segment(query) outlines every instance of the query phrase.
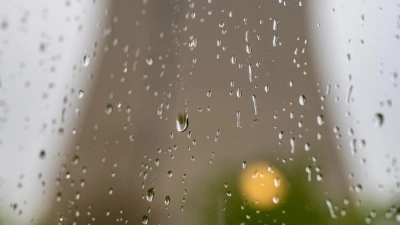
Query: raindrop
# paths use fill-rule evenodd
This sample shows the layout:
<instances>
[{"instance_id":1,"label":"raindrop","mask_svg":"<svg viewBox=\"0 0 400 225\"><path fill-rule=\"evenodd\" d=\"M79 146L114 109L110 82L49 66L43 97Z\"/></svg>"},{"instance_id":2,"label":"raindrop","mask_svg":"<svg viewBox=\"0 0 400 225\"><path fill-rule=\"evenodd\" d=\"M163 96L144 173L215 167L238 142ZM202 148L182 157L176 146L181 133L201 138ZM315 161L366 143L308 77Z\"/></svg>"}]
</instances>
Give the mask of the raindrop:
<instances>
[{"instance_id":1,"label":"raindrop","mask_svg":"<svg viewBox=\"0 0 400 225\"><path fill-rule=\"evenodd\" d=\"M170 202L170 198L171 197L167 196L165 198L165 205L168 206Z\"/></svg>"},{"instance_id":2,"label":"raindrop","mask_svg":"<svg viewBox=\"0 0 400 225\"><path fill-rule=\"evenodd\" d=\"M237 60L237 56L235 55L233 55L231 59L231 62L232 64L236 64Z\"/></svg>"},{"instance_id":3,"label":"raindrop","mask_svg":"<svg viewBox=\"0 0 400 225\"><path fill-rule=\"evenodd\" d=\"M251 44L247 44L246 47L246 51L249 55L252 51L252 47Z\"/></svg>"},{"instance_id":4,"label":"raindrop","mask_svg":"<svg viewBox=\"0 0 400 225\"><path fill-rule=\"evenodd\" d=\"M267 84L264 89L266 93L268 92L270 88L269 84Z\"/></svg>"},{"instance_id":5,"label":"raindrop","mask_svg":"<svg viewBox=\"0 0 400 225\"><path fill-rule=\"evenodd\" d=\"M211 97L212 93L212 91L210 89L207 93L207 97Z\"/></svg>"},{"instance_id":6,"label":"raindrop","mask_svg":"<svg viewBox=\"0 0 400 225\"><path fill-rule=\"evenodd\" d=\"M61 201L62 197L62 196L61 192L58 192L56 197L56 201L59 202Z\"/></svg>"},{"instance_id":7,"label":"raindrop","mask_svg":"<svg viewBox=\"0 0 400 225\"><path fill-rule=\"evenodd\" d=\"M273 22L273 30L277 30L279 23L279 21L275 20Z\"/></svg>"},{"instance_id":8,"label":"raindrop","mask_svg":"<svg viewBox=\"0 0 400 225\"><path fill-rule=\"evenodd\" d=\"M240 111L237 111L236 116L237 114L237 127L240 128L241 128L240 117L240 113L241 115Z\"/></svg>"},{"instance_id":9,"label":"raindrop","mask_svg":"<svg viewBox=\"0 0 400 225\"><path fill-rule=\"evenodd\" d=\"M362 185L361 184L357 184L355 187L355 191L358 193L362 191Z\"/></svg>"},{"instance_id":10,"label":"raindrop","mask_svg":"<svg viewBox=\"0 0 400 225\"><path fill-rule=\"evenodd\" d=\"M257 115L257 106L258 108L256 101L256 96L254 95L252 95L252 98L254 110L255 115Z\"/></svg>"},{"instance_id":11,"label":"raindrop","mask_svg":"<svg viewBox=\"0 0 400 225\"><path fill-rule=\"evenodd\" d=\"M179 132L183 132L187 129L189 124L188 119L188 114L184 113L183 114L179 113L177 118L176 121L176 127L178 131Z\"/></svg>"},{"instance_id":12,"label":"raindrop","mask_svg":"<svg viewBox=\"0 0 400 225\"><path fill-rule=\"evenodd\" d=\"M142 224L146 225L146 223L147 225L149 221L149 217L145 215L143 215L142 220Z\"/></svg>"},{"instance_id":13,"label":"raindrop","mask_svg":"<svg viewBox=\"0 0 400 225\"><path fill-rule=\"evenodd\" d=\"M374 125L377 127L381 127L383 125L384 119L383 114L379 113L376 113L374 118L373 121Z\"/></svg>"},{"instance_id":14,"label":"raindrop","mask_svg":"<svg viewBox=\"0 0 400 225\"><path fill-rule=\"evenodd\" d=\"M154 198L155 190L154 188L149 188L151 189L148 189L146 197L146 199L148 202L152 202L153 198Z\"/></svg>"},{"instance_id":15,"label":"raindrop","mask_svg":"<svg viewBox=\"0 0 400 225\"><path fill-rule=\"evenodd\" d=\"M168 171L167 173L168 177L172 177L173 173L172 175L172 171Z\"/></svg>"},{"instance_id":16,"label":"raindrop","mask_svg":"<svg viewBox=\"0 0 400 225\"><path fill-rule=\"evenodd\" d=\"M276 196L273 196L272 200L274 204L278 204L280 200L278 195L274 195Z\"/></svg>"},{"instance_id":17,"label":"raindrop","mask_svg":"<svg viewBox=\"0 0 400 225\"><path fill-rule=\"evenodd\" d=\"M304 146L305 150L306 151L312 150L311 149L310 144L309 143L305 143L305 148Z\"/></svg>"},{"instance_id":18,"label":"raindrop","mask_svg":"<svg viewBox=\"0 0 400 225\"><path fill-rule=\"evenodd\" d=\"M78 94L78 98L82 98L84 94L83 90L80 90Z\"/></svg>"},{"instance_id":19,"label":"raindrop","mask_svg":"<svg viewBox=\"0 0 400 225\"><path fill-rule=\"evenodd\" d=\"M82 60L82 65L85 66L85 67L89 65L90 61L90 60L89 56L85 55Z\"/></svg>"},{"instance_id":20,"label":"raindrop","mask_svg":"<svg viewBox=\"0 0 400 225\"><path fill-rule=\"evenodd\" d=\"M300 105L304 106L306 104L307 100L305 96L304 95L300 95L299 100Z\"/></svg>"},{"instance_id":21,"label":"raindrop","mask_svg":"<svg viewBox=\"0 0 400 225\"><path fill-rule=\"evenodd\" d=\"M253 65L250 64L248 67L249 81L252 82L253 82L253 78L251 77L253 77L253 73L254 69L253 70Z\"/></svg>"},{"instance_id":22,"label":"raindrop","mask_svg":"<svg viewBox=\"0 0 400 225\"><path fill-rule=\"evenodd\" d=\"M242 168L245 169L247 164L245 160L242 164Z\"/></svg>"},{"instance_id":23,"label":"raindrop","mask_svg":"<svg viewBox=\"0 0 400 225\"><path fill-rule=\"evenodd\" d=\"M291 153L294 153L295 147L295 138L291 138L290 141L291 149Z\"/></svg>"},{"instance_id":24,"label":"raindrop","mask_svg":"<svg viewBox=\"0 0 400 225\"><path fill-rule=\"evenodd\" d=\"M112 104L108 104L105 109L105 113L108 115L110 115L112 113L113 109L113 108Z\"/></svg>"},{"instance_id":25,"label":"raindrop","mask_svg":"<svg viewBox=\"0 0 400 225\"><path fill-rule=\"evenodd\" d=\"M46 154L45 150L41 150L39 154L40 159L44 159L46 155Z\"/></svg>"},{"instance_id":26,"label":"raindrop","mask_svg":"<svg viewBox=\"0 0 400 225\"><path fill-rule=\"evenodd\" d=\"M278 178L276 178L275 177L274 182L275 187L279 187L281 182L282 181Z\"/></svg>"},{"instance_id":27,"label":"raindrop","mask_svg":"<svg viewBox=\"0 0 400 225\"><path fill-rule=\"evenodd\" d=\"M322 115L318 115L320 116L317 116L317 122L319 126L321 126L325 123L324 118Z\"/></svg>"},{"instance_id":28,"label":"raindrop","mask_svg":"<svg viewBox=\"0 0 400 225\"><path fill-rule=\"evenodd\" d=\"M284 136L284 132L282 130L278 135L279 139L282 139Z\"/></svg>"},{"instance_id":29,"label":"raindrop","mask_svg":"<svg viewBox=\"0 0 400 225\"><path fill-rule=\"evenodd\" d=\"M236 94L238 98L241 98L242 96L242 89L240 86L237 90Z\"/></svg>"},{"instance_id":30,"label":"raindrop","mask_svg":"<svg viewBox=\"0 0 400 225\"><path fill-rule=\"evenodd\" d=\"M327 201L326 199L326 205L328 206L330 214L331 214L332 219L336 219L337 218L334 207L333 206L332 202L329 198Z\"/></svg>"},{"instance_id":31,"label":"raindrop","mask_svg":"<svg viewBox=\"0 0 400 225\"><path fill-rule=\"evenodd\" d=\"M148 65L152 65L153 63L153 59L150 55L146 60L146 62Z\"/></svg>"}]
</instances>

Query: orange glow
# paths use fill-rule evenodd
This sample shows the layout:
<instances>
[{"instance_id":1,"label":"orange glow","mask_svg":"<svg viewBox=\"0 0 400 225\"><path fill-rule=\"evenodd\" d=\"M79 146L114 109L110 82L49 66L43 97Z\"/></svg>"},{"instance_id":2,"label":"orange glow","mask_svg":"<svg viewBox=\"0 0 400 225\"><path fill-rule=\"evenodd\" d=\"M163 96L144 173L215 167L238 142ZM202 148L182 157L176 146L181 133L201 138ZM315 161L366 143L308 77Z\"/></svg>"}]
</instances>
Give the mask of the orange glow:
<instances>
[{"instance_id":1,"label":"orange glow","mask_svg":"<svg viewBox=\"0 0 400 225\"><path fill-rule=\"evenodd\" d=\"M273 167L269 164L265 162L257 162L259 163L248 164L242 172L240 176L240 187L243 194L244 199L248 201L249 205L250 205L256 208L263 209L272 208L281 203L285 195L285 183L284 176L277 169Z\"/></svg>"}]
</instances>

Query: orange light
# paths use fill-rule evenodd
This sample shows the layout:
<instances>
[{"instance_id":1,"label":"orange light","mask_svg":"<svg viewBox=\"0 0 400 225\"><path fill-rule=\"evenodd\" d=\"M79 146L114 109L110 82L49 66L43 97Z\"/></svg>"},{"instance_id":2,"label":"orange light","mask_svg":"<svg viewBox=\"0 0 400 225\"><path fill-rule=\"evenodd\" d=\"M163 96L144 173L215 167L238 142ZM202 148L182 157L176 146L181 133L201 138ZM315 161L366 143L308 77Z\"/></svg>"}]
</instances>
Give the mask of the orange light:
<instances>
[{"instance_id":1,"label":"orange light","mask_svg":"<svg viewBox=\"0 0 400 225\"><path fill-rule=\"evenodd\" d=\"M243 194L244 199L248 201L249 205L250 205L256 208L263 209L272 208L281 203L285 195L286 190L284 176L275 168L274 168L269 164L265 162L257 162L259 163L248 164L242 172L240 176L240 187Z\"/></svg>"}]
</instances>

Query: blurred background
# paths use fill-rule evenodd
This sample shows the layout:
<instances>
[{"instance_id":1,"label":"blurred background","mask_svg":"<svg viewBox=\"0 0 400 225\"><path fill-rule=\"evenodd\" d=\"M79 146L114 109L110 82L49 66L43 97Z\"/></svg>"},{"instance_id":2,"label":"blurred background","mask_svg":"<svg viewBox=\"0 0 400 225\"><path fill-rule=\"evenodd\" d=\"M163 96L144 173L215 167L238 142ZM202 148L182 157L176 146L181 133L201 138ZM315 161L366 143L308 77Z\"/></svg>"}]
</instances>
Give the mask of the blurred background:
<instances>
[{"instance_id":1,"label":"blurred background","mask_svg":"<svg viewBox=\"0 0 400 225\"><path fill-rule=\"evenodd\" d=\"M399 107L398 73L400 68L400 1L288 1L190 0L186 1L122 0L118 1L80 0L53 1L47 0L24 1L0 0L0 224L248 224L400 224Z\"/></svg>"}]
</instances>

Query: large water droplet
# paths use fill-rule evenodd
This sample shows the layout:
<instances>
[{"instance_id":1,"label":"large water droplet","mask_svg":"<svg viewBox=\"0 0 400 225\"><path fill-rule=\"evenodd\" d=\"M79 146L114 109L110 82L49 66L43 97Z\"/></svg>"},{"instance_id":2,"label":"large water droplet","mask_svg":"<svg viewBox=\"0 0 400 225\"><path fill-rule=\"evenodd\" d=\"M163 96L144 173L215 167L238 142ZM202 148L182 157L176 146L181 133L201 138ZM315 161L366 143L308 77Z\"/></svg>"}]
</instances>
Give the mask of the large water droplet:
<instances>
[{"instance_id":1,"label":"large water droplet","mask_svg":"<svg viewBox=\"0 0 400 225\"><path fill-rule=\"evenodd\" d=\"M324 118L322 115L318 115L320 116L317 116L317 122L319 126L321 126L325 123Z\"/></svg>"},{"instance_id":2,"label":"large water droplet","mask_svg":"<svg viewBox=\"0 0 400 225\"><path fill-rule=\"evenodd\" d=\"M335 212L334 207L331 200L329 198L327 201L326 199L326 203L327 205L332 218L335 219L337 218L337 216Z\"/></svg>"},{"instance_id":3,"label":"large water droplet","mask_svg":"<svg viewBox=\"0 0 400 225\"><path fill-rule=\"evenodd\" d=\"M78 98L82 98L84 94L84 91L82 90L80 90L78 94Z\"/></svg>"},{"instance_id":4,"label":"large water droplet","mask_svg":"<svg viewBox=\"0 0 400 225\"><path fill-rule=\"evenodd\" d=\"M237 90L236 94L238 98L241 98L242 96L242 89L240 86Z\"/></svg>"},{"instance_id":5,"label":"large water droplet","mask_svg":"<svg viewBox=\"0 0 400 225\"><path fill-rule=\"evenodd\" d=\"M148 65L152 65L153 63L153 59L150 55L146 60L146 62Z\"/></svg>"},{"instance_id":6,"label":"large water droplet","mask_svg":"<svg viewBox=\"0 0 400 225\"><path fill-rule=\"evenodd\" d=\"M304 146L305 150L306 151L312 150L311 149L311 147L309 143L305 143L305 148Z\"/></svg>"},{"instance_id":7,"label":"large water droplet","mask_svg":"<svg viewBox=\"0 0 400 225\"><path fill-rule=\"evenodd\" d=\"M299 100L300 105L304 106L306 104L307 100L305 96L304 95L300 95Z\"/></svg>"},{"instance_id":8,"label":"large water droplet","mask_svg":"<svg viewBox=\"0 0 400 225\"><path fill-rule=\"evenodd\" d=\"M278 195L274 195L276 196L273 196L272 200L274 204L278 204L280 200Z\"/></svg>"},{"instance_id":9,"label":"large water droplet","mask_svg":"<svg viewBox=\"0 0 400 225\"><path fill-rule=\"evenodd\" d=\"M90 60L89 56L85 55L82 60L82 65L85 66L85 67L89 65L90 61Z\"/></svg>"},{"instance_id":10,"label":"large water droplet","mask_svg":"<svg viewBox=\"0 0 400 225\"><path fill-rule=\"evenodd\" d=\"M233 55L231 59L231 62L232 64L236 64L237 60L237 56L235 55Z\"/></svg>"},{"instance_id":11,"label":"large water droplet","mask_svg":"<svg viewBox=\"0 0 400 225\"><path fill-rule=\"evenodd\" d=\"M142 224L146 225L146 223L147 225L149 221L149 217L145 215L143 215L142 220Z\"/></svg>"},{"instance_id":12,"label":"large water droplet","mask_svg":"<svg viewBox=\"0 0 400 225\"><path fill-rule=\"evenodd\" d=\"M246 47L246 51L249 55L252 51L252 45L251 44L247 44Z\"/></svg>"},{"instance_id":13,"label":"large water droplet","mask_svg":"<svg viewBox=\"0 0 400 225\"><path fill-rule=\"evenodd\" d=\"M189 124L188 119L188 115L185 113L181 114L178 114L178 116L176 120L176 127L178 131L179 132L183 132L187 129Z\"/></svg>"},{"instance_id":14,"label":"large water droplet","mask_svg":"<svg viewBox=\"0 0 400 225\"><path fill-rule=\"evenodd\" d=\"M172 177L173 174L172 171L168 171L167 173L168 177Z\"/></svg>"},{"instance_id":15,"label":"large water droplet","mask_svg":"<svg viewBox=\"0 0 400 225\"><path fill-rule=\"evenodd\" d=\"M148 202L152 202L153 198L154 198L155 190L154 188L149 188L151 189L148 189L146 197L146 199Z\"/></svg>"},{"instance_id":16,"label":"large water droplet","mask_svg":"<svg viewBox=\"0 0 400 225\"><path fill-rule=\"evenodd\" d=\"M373 122L376 127L380 127L382 126L384 121L384 117L383 114L379 113L376 113L374 118L373 121Z\"/></svg>"},{"instance_id":17,"label":"large water droplet","mask_svg":"<svg viewBox=\"0 0 400 225\"><path fill-rule=\"evenodd\" d=\"M168 206L170 202L170 198L171 197L167 196L165 198L165 205Z\"/></svg>"},{"instance_id":18,"label":"large water droplet","mask_svg":"<svg viewBox=\"0 0 400 225\"><path fill-rule=\"evenodd\" d=\"M266 93L268 92L270 88L269 84L267 84L264 89Z\"/></svg>"},{"instance_id":19,"label":"large water droplet","mask_svg":"<svg viewBox=\"0 0 400 225\"><path fill-rule=\"evenodd\" d=\"M108 104L105 109L105 113L108 115L110 115L112 113L113 109L113 108L112 104Z\"/></svg>"},{"instance_id":20,"label":"large water droplet","mask_svg":"<svg viewBox=\"0 0 400 225\"><path fill-rule=\"evenodd\" d=\"M281 182L280 178L275 178L274 181L274 185L275 187L279 187Z\"/></svg>"}]
</instances>

